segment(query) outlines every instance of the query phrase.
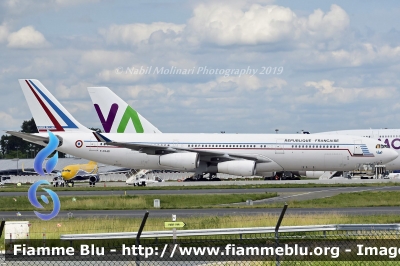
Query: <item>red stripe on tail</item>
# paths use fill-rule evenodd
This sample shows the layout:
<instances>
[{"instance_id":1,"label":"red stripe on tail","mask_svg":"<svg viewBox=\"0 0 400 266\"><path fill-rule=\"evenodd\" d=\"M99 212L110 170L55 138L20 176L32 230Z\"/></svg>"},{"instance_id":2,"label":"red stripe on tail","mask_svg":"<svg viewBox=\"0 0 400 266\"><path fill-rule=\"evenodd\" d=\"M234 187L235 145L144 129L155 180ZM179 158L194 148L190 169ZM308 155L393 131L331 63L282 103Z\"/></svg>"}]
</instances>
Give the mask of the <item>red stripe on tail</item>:
<instances>
[{"instance_id":1,"label":"red stripe on tail","mask_svg":"<svg viewBox=\"0 0 400 266\"><path fill-rule=\"evenodd\" d=\"M27 80L25 80L27 84L39 102L42 107L45 111L48 116L52 122L56 129L56 131L64 131L64 130L57 120L50 111L37 94L35 90L32 87Z\"/></svg>"}]
</instances>

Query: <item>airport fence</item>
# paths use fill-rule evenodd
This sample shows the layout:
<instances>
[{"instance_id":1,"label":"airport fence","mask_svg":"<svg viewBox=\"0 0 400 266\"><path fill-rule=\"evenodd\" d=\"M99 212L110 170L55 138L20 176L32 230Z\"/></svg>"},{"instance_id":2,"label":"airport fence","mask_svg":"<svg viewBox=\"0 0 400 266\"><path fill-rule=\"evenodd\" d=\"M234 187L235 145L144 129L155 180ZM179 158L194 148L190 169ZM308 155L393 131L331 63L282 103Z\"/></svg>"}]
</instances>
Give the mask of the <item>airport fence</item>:
<instances>
[{"instance_id":1,"label":"airport fence","mask_svg":"<svg viewBox=\"0 0 400 266\"><path fill-rule=\"evenodd\" d=\"M343 224L300 226L281 226L284 210L275 225L271 227L257 227L202 229L179 230L179 222L169 222L163 225L169 229L159 230L144 230L148 214L140 223L131 226L139 230L132 232L126 232L127 227L117 223L103 225L103 232L87 230L82 235L82 231L74 230L78 222L72 216L70 220L57 223L46 223L22 221L11 222L7 230L3 230L5 256L2 258L5 265L117 265L258 265L400 265L400 224ZM90 219L85 221L89 227L101 219Z\"/></svg>"}]
</instances>

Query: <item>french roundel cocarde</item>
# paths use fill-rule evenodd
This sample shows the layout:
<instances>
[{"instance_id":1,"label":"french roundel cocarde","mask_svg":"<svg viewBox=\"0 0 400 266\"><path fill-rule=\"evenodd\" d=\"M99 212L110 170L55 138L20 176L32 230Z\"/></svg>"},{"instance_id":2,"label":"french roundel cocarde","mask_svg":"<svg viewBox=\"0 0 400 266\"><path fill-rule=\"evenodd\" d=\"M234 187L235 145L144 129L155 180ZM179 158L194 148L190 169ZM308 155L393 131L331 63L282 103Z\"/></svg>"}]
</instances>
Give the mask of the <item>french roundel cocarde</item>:
<instances>
[{"instance_id":1,"label":"french roundel cocarde","mask_svg":"<svg viewBox=\"0 0 400 266\"><path fill-rule=\"evenodd\" d=\"M81 148L83 145L83 141L82 140L78 140L75 142L75 146L78 148Z\"/></svg>"}]
</instances>

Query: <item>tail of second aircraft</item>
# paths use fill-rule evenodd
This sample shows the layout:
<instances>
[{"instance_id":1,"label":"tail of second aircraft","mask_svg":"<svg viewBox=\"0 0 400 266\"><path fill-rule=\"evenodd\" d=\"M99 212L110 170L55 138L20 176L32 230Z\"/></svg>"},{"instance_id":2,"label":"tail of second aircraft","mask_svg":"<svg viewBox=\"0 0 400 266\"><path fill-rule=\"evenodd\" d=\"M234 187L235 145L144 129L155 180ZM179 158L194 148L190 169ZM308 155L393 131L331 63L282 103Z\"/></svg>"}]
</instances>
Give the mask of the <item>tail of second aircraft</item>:
<instances>
[{"instance_id":1,"label":"tail of second aircraft","mask_svg":"<svg viewBox=\"0 0 400 266\"><path fill-rule=\"evenodd\" d=\"M161 133L161 131L153 125L107 87L89 87L88 91L100 120L103 126L105 133ZM107 117L105 117L104 112L109 111Z\"/></svg>"},{"instance_id":2,"label":"tail of second aircraft","mask_svg":"<svg viewBox=\"0 0 400 266\"><path fill-rule=\"evenodd\" d=\"M85 127L78 122L58 101L45 87L41 82L35 79L19 79L19 82L39 132L45 132L48 130L54 132L65 132L63 131L79 132L84 131L91 132L91 130Z\"/></svg>"}]
</instances>

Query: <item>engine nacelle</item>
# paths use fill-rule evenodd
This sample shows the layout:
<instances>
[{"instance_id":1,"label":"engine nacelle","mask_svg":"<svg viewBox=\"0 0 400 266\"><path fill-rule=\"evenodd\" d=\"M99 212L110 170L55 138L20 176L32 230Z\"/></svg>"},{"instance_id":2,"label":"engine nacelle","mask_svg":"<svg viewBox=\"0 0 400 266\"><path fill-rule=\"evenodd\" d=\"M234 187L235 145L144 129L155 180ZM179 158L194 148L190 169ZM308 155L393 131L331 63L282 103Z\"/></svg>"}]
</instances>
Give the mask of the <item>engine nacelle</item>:
<instances>
[{"instance_id":1,"label":"engine nacelle","mask_svg":"<svg viewBox=\"0 0 400 266\"><path fill-rule=\"evenodd\" d=\"M186 152L182 153L173 153L159 156L159 164L163 166L166 166L179 169L186 170L194 169L198 167L200 163L200 158L198 153L189 152Z\"/></svg>"},{"instance_id":2,"label":"engine nacelle","mask_svg":"<svg viewBox=\"0 0 400 266\"><path fill-rule=\"evenodd\" d=\"M306 176L308 178L320 178L320 176L321 176L326 172L322 171L306 171L305 177Z\"/></svg>"},{"instance_id":3,"label":"engine nacelle","mask_svg":"<svg viewBox=\"0 0 400 266\"><path fill-rule=\"evenodd\" d=\"M252 176L256 174L256 165L255 161L245 160L238 160L236 161L230 161L218 163L217 167L219 173L224 173L233 175L244 176Z\"/></svg>"},{"instance_id":4,"label":"engine nacelle","mask_svg":"<svg viewBox=\"0 0 400 266\"><path fill-rule=\"evenodd\" d=\"M98 176L90 176L89 181L93 183L96 183L100 181L100 177Z\"/></svg>"}]
</instances>

